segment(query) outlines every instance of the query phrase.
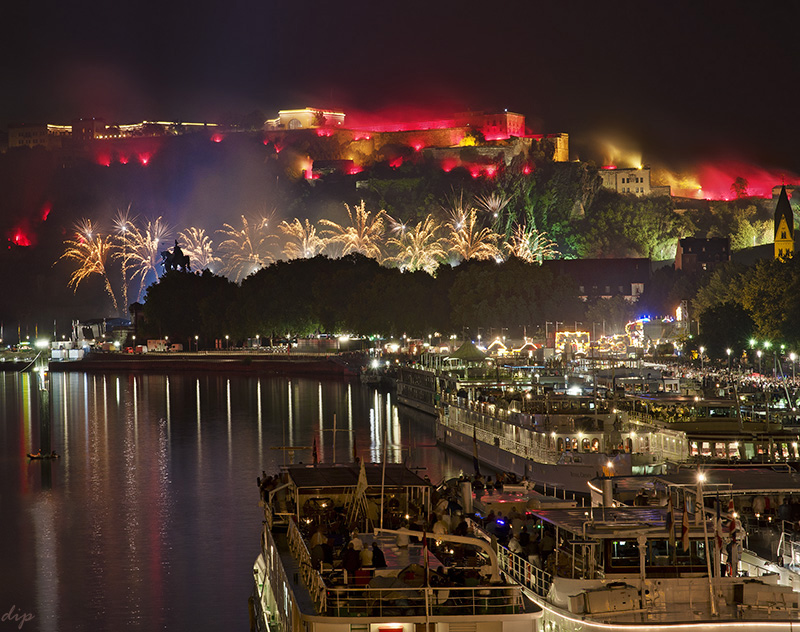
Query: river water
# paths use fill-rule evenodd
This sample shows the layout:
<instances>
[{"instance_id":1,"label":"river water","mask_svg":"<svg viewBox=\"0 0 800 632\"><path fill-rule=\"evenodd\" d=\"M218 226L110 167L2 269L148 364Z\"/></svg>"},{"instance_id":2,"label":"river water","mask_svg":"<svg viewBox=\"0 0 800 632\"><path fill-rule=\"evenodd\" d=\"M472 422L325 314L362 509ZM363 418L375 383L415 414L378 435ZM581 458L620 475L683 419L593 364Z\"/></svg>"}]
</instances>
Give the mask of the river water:
<instances>
[{"instance_id":1,"label":"river water","mask_svg":"<svg viewBox=\"0 0 800 632\"><path fill-rule=\"evenodd\" d=\"M133 375L129 374L51 374L49 382L52 446L62 457L53 461L29 461L25 455L41 448L40 386L35 373L0 373L0 615L10 613L0 628L30 630L249 630L247 600L252 588L252 564L258 552L261 521L256 478L264 470L273 474L281 464L312 460L311 449L285 450L282 446L309 447L317 443L320 461L329 462L337 462L351 462L354 452L367 461L380 461L385 439L387 460L423 467L434 482L470 469L469 462L435 446L432 422L397 407L391 396L357 383L216 374Z\"/></svg>"}]
</instances>

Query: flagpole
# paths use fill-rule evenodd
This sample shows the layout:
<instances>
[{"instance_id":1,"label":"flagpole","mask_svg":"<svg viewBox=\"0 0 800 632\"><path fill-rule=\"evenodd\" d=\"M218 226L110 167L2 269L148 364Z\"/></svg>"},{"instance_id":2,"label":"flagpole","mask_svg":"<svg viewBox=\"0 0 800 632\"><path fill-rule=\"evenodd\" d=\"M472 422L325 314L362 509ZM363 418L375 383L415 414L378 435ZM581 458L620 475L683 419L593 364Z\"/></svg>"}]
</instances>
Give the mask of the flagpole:
<instances>
[{"instance_id":1,"label":"flagpole","mask_svg":"<svg viewBox=\"0 0 800 632\"><path fill-rule=\"evenodd\" d=\"M717 605L715 597L714 584L711 568L711 561L709 540L703 498L703 483L705 479L705 472L698 472L697 491L696 518L702 520L704 539L706 564L707 568L710 606L712 616L717 616Z\"/></svg>"}]
</instances>

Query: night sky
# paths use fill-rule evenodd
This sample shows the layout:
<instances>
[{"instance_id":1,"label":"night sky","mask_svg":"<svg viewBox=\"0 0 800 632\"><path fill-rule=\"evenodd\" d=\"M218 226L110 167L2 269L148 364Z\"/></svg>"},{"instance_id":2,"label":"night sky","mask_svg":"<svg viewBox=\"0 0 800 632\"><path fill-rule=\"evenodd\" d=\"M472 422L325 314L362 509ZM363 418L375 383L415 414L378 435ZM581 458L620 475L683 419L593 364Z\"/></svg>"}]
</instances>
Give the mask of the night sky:
<instances>
[{"instance_id":1,"label":"night sky","mask_svg":"<svg viewBox=\"0 0 800 632\"><path fill-rule=\"evenodd\" d=\"M730 158L800 173L800 153L795 151L798 87L796 34L800 24L800 3L688 2L417 2L345 1L340 3L247 1L65 3L47 0L4 7L4 34L0 44L4 99L0 100L0 128L11 122L68 122L77 116L100 116L108 122L132 122L144 119L215 120L227 113L245 114L258 108L271 117L281 108L313 106L344 108L348 113L386 111L393 115L410 107L444 115L467 109L505 108L525 114L532 132L570 132L574 158L592 137L611 135L642 150L646 161L665 161L677 164Z\"/></svg>"}]
</instances>

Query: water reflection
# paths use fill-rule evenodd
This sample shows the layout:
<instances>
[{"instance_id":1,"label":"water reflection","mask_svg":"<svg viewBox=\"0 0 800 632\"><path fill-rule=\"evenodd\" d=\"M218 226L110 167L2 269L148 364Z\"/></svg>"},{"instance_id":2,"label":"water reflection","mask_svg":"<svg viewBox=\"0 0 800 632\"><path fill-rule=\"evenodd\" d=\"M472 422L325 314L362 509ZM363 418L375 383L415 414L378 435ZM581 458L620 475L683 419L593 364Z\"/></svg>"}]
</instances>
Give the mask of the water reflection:
<instances>
[{"instance_id":1,"label":"water reflection","mask_svg":"<svg viewBox=\"0 0 800 632\"><path fill-rule=\"evenodd\" d=\"M255 478L263 470L272 473L283 463L312 460L310 450L272 449L287 446L310 446L316 438L321 461L351 461L355 447L363 458L378 461L385 451L387 460L426 467L433 481L470 467L434 446L431 418L418 422L398 412L390 397L355 384L316 380L173 374L165 376L55 374L51 383L52 447L63 456L55 462L27 461L25 454L39 449L40 436L37 390L29 374L0 374L0 412L0 497L3 501L3 519L0 523L0 558L8 572L0 573L0 593L7 602L36 615L39 629L209 629L246 629L252 563L258 549L261 519L256 502ZM45 490L48 469L52 470L52 490Z\"/></svg>"}]
</instances>

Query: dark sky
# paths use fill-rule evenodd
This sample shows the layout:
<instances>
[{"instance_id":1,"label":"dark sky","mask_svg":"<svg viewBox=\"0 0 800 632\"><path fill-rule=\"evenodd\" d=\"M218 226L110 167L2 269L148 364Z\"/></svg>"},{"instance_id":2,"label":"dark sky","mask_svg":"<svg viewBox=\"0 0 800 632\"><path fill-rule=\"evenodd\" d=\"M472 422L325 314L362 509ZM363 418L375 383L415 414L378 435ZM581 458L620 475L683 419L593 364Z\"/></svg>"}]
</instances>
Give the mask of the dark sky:
<instances>
[{"instance_id":1,"label":"dark sky","mask_svg":"<svg viewBox=\"0 0 800 632\"><path fill-rule=\"evenodd\" d=\"M597 133L619 135L644 151L645 159L690 162L724 157L800 172L800 154L796 151L798 98L798 42L800 3L792 2L538 2L346 1L335 2L203 1L27 2L15 1L16 7L4 7L4 33L0 43L3 96L0 100L0 127L15 121L68 122L76 116L103 116L107 121L130 122L146 119L213 120L228 112L245 114L257 108L272 117L279 108L321 106L366 111L412 107L448 113L465 109L505 108L525 114L533 131L570 133L574 150Z\"/></svg>"}]
</instances>

